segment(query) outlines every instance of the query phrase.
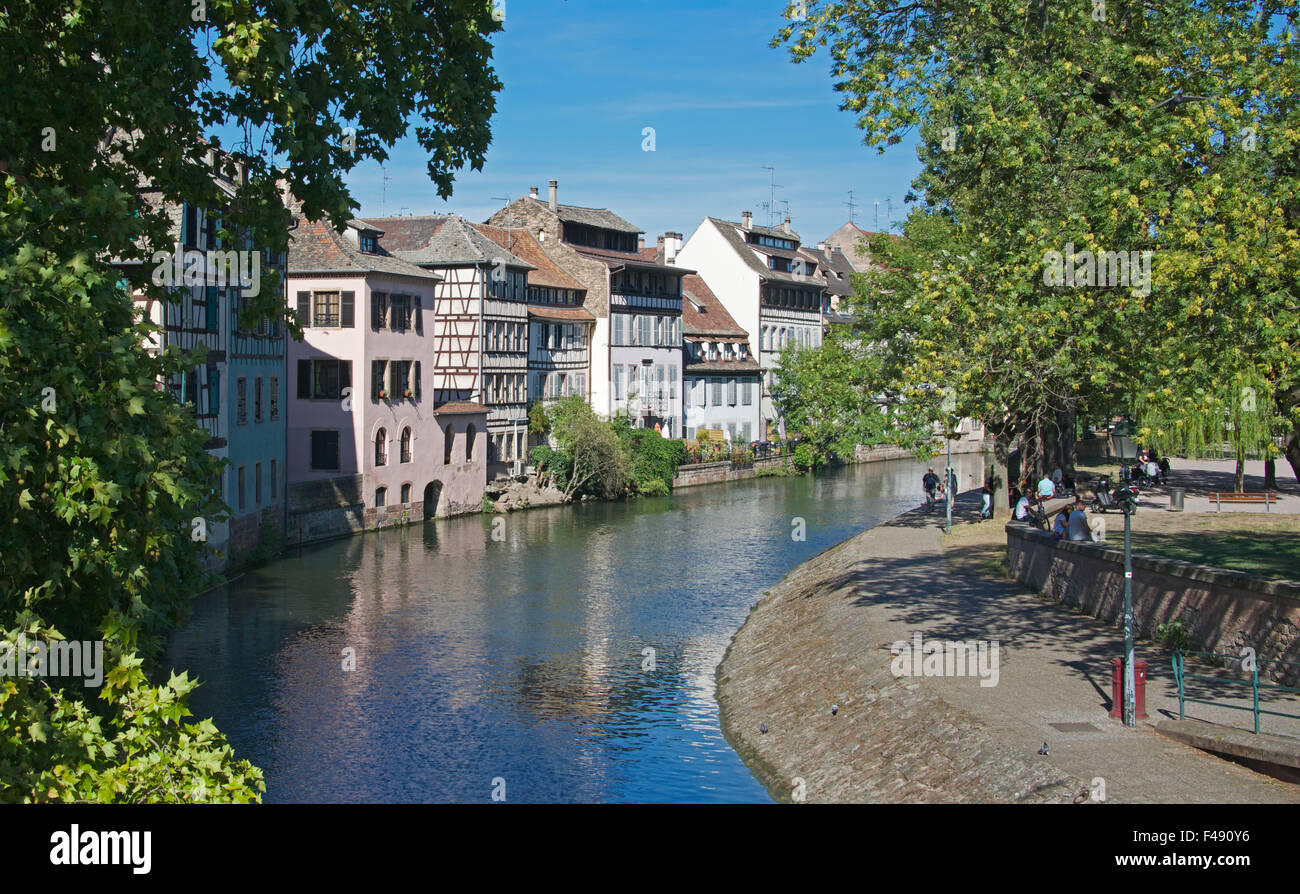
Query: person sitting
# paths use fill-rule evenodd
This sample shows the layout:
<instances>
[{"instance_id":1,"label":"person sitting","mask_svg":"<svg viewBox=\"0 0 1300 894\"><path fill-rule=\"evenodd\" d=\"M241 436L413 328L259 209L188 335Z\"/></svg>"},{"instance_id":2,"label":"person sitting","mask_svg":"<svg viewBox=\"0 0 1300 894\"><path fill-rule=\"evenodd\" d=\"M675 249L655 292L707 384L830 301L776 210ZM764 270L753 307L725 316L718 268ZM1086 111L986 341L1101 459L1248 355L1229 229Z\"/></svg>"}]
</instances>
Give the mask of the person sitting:
<instances>
[{"instance_id":1,"label":"person sitting","mask_svg":"<svg viewBox=\"0 0 1300 894\"><path fill-rule=\"evenodd\" d=\"M1025 521L1031 521L1035 518L1036 514L1033 510L1030 497L1026 494L1023 494L1016 503L1014 516L1016 520Z\"/></svg>"},{"instance_id":2,"label":"person sitting","mask_svg":"<svg viewBox=\"0 0 1300 894\"><path fill-rule=\"evenodd\" d=\"M1161 470L1157 461L1149 454L1147 460L1144 471L1147 477L1153 484L1162 484L1161 477Z\"/></svg>"},{"instance_id":3,"label":"person sitting","mask_svg":"<svg viewBox=\"0 0 1300 894\"><path fill-rule=\"evenodd\" d=\"M1069 510L1063 510L1057 514L1052 529L1052 533L1055 539L1062 540L1066 538L1068 531L1068 522Z\"/></svg>"},{"instance_id":4,"label":"person sitting","mask_svg":"<svg viewBox=\"0 0 1300 894\"><path fill-rule=\"evenodd\" d=\"M1037 486L1037 495L1042 499L1050 499L1055 496L1056 488L1055 482L1049 475L1045 473Z\"/></svg>"},{"instance_id":5,"label":"person sitting","mask_svg":"<svg viewBox=\"0 0 1300 894\"><path fill-rule=\"evenodd\" d=\"M1090 528L1082 499L1077 497L1069 514L1067 533L1068 540L1086 542L1092 540Z\"/></svg>"}]
</instances>

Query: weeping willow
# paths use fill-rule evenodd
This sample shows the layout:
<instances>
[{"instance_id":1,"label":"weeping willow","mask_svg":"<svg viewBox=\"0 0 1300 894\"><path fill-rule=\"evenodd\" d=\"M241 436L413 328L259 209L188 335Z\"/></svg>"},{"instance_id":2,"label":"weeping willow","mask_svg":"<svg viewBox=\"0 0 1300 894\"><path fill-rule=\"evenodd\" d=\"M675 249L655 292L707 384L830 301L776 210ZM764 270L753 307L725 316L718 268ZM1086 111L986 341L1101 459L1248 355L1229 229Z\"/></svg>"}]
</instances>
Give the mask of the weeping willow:
<instances>
[{"instance_id":1,"label":"weeping willow","mask_svg":"<svg viewBox=\"0 0 1300 894\"><path fill-rule=\"evenodd\" d=\"M1241 464L1249 454L1257 454L1266 459L1274 459L1281 453L1273 438L1285 425L1285 420L1279 415L1270 382L1255 369L1249 368L1223 378L1215 384L1197 388L1190 394L1175 400L1169 389L1139 394L1134 403L1134 411L1140 425L1138 433L1141 439L1161 453L1200 457L1228 452Z\"/></svg>"}]
</instances>

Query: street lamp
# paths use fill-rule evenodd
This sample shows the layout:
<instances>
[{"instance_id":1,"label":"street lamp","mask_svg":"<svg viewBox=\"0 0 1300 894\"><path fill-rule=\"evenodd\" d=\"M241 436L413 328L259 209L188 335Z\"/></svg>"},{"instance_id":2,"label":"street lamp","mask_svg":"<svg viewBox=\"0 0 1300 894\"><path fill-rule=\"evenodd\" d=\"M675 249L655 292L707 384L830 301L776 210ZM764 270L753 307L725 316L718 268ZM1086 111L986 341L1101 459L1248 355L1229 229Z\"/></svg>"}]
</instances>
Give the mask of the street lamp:
<instances>
[{"instance_id":1,"label":"street lamp","mask_svg":"<svg viewBox=\"0 0 1300 894\"><path fill-rule=\"evenodd\" d=\"M1135 498L1128 488L1121 488L1123 496L1121 503L1125 521L1124 542L1125 571L1124 578L1124 625L1125 647L1124 692L1123 724L1133 728L1136 724L1134 649L1134 622L1132 589L1131 532L1131 516L1136 507Z\"/></svg>"}]
</instances>

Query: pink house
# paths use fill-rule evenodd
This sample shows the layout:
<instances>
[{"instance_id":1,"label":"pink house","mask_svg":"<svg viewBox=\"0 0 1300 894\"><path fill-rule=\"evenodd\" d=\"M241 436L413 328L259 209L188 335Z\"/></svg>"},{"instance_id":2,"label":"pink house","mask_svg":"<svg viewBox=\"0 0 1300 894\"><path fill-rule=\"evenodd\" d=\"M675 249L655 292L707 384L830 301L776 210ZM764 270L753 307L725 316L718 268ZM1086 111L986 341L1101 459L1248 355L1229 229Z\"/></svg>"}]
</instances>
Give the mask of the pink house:
<instances>
[{"instance_id":1,"label":"pink house","mask_svg":"<svg viewBox=\"0 0 1300 894\"><path fill-rule=\"evenodd\" d=\"M435 358L431 312L438 275L386 254L379 242L383 232L361 221L351 221L341 234L325 222L300 221L291 236L288 261L288 299L304 328L304 340L288 344L288 540L301 543L375 527L476 511L481 507L487 472L486 427L487 407L466 400L435 405Z\"/></svg>"}]
</instances>

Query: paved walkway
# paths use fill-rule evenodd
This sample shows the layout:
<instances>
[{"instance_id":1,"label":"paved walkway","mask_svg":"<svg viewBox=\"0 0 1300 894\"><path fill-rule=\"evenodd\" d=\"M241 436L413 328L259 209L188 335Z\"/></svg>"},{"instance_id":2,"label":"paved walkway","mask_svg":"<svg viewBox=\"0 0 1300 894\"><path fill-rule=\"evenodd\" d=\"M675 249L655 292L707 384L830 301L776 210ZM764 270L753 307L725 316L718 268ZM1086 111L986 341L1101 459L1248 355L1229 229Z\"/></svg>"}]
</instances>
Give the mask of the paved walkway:
<instances>
[{"instance_id":1,"label":"paved walkway","mask_svg":"<svg viewBox=\"0 0 1300 894\"><path fill-rule=\"evenodd\" d=\"M719 698L728 737L779 798L793 776L804 780L807 801L977 801L1072 800L1080 789L1103 779L1107 802L1300 802L1300 789L1159 736L1152 725L1177 705L1165 658L1152 647L1137 653L1152 660L1147 692L1149 719L1132 730L1110 718L1110 659L1122 653L1122 631L1032 594L1014 583L949 571L940 546L942 518L915 512L863 533L801 567L761 601L735 639L719 671ZM911 641L917 632L926 641L998 640L1000 647L998 685L982 688L977 677L895 677L889 670L892 642ZM957 518L974 519L978 500L970 493L958 500ZM1211 710L1188 715L1219 720ZM1046 741L1049 755L1036 753ZM1268 731L1287 731L1269 722Z\"/></svg>"},{"instance_id":2,"label":"paved walkway","mask_svg":"<svg viewBox=\"0 0 1300 894\"><path fill-rule=\"evenodd\" d=\"M1217 512L1212 495L1216 492L1229 493L1235 491L1235 462L1230 460L1184 459L1175 457L1171 460L1171 470L1168 485L1144 489L1139 503L1140 507L1167 509L1169 505L1169 487L1182 487L1185 491L1184 510L1188 512ZM1277 503L1268 507L1269 513L1300 514L1300 487L1289 464L1285 459L1279 458L1276 465L1276 488L1271 490L1279 497ZM1244 490L1248 493L1262 493L1264 489L1264 461L1247 461L1245 465ZM1222 511L1264 514L1266 510L1263 505L1234 505L1222 507Z\"/></svg>"}]
</instances>

